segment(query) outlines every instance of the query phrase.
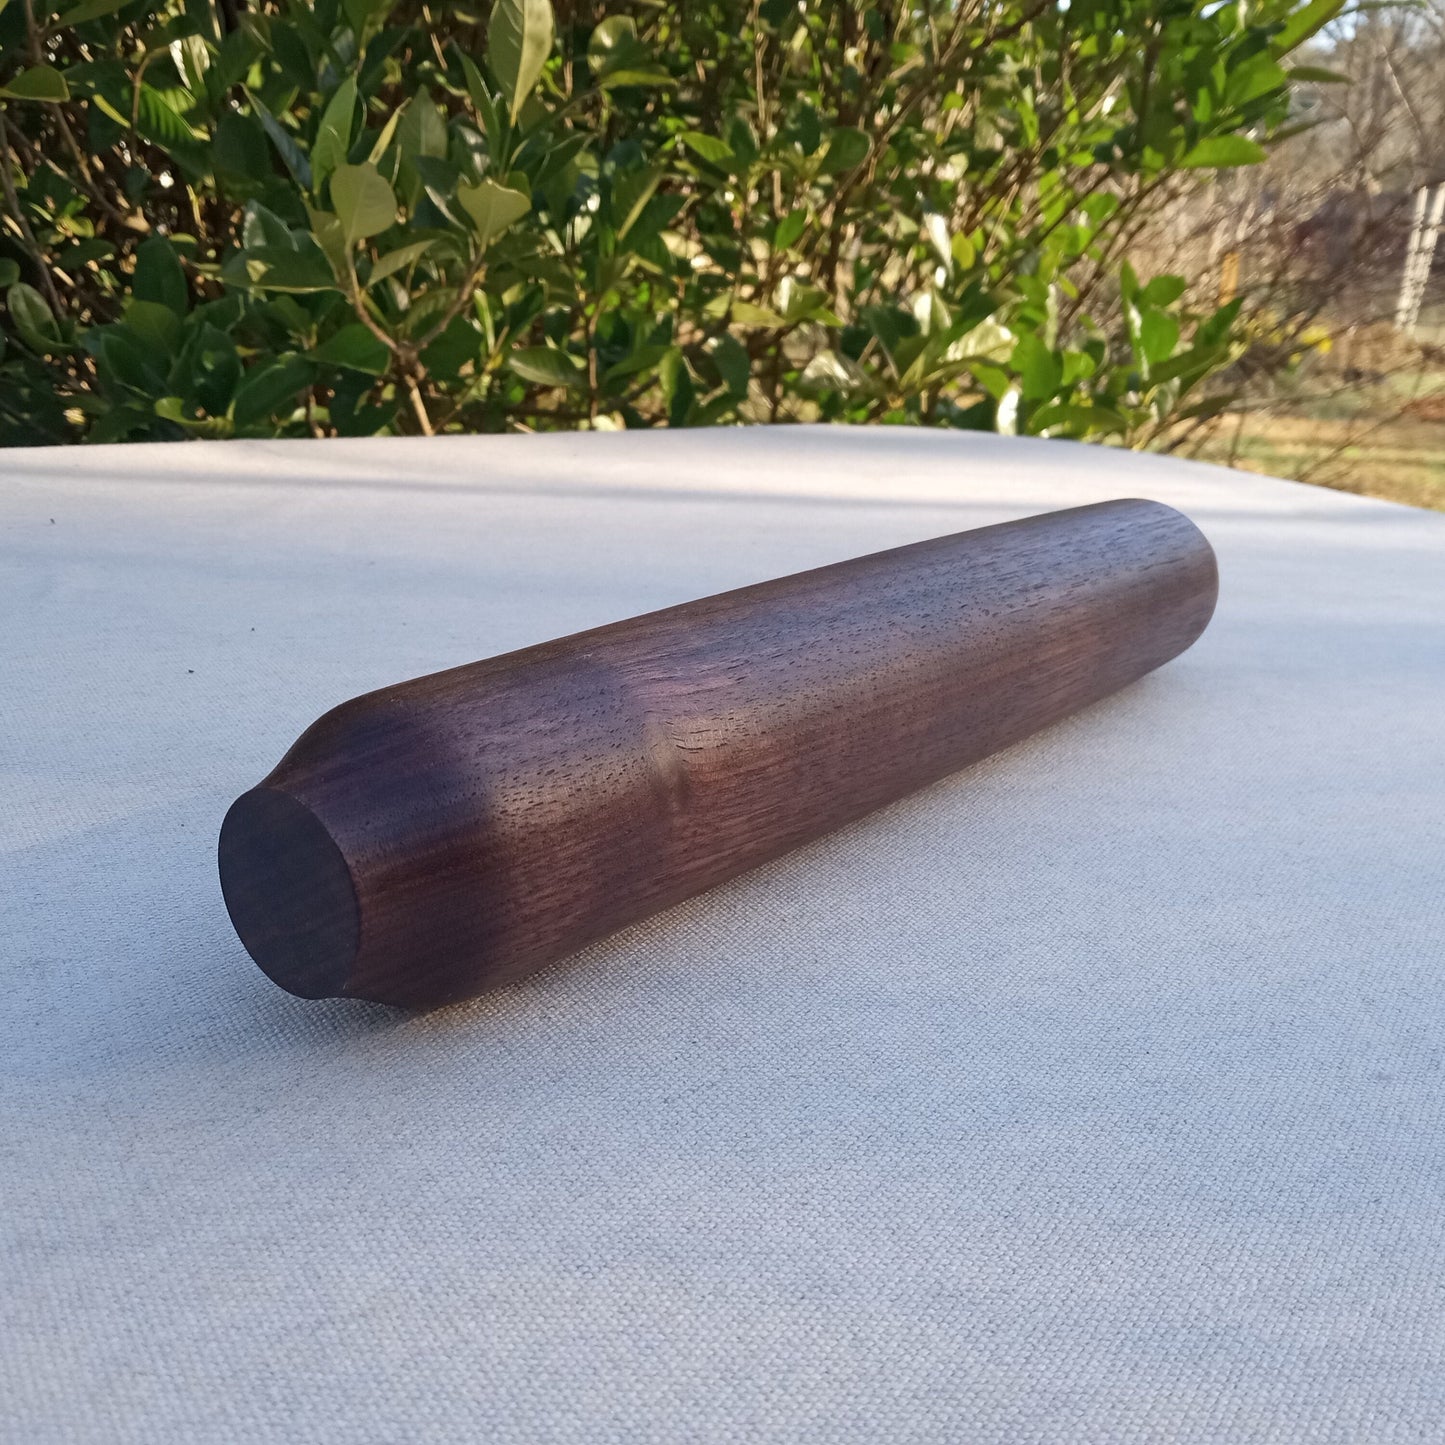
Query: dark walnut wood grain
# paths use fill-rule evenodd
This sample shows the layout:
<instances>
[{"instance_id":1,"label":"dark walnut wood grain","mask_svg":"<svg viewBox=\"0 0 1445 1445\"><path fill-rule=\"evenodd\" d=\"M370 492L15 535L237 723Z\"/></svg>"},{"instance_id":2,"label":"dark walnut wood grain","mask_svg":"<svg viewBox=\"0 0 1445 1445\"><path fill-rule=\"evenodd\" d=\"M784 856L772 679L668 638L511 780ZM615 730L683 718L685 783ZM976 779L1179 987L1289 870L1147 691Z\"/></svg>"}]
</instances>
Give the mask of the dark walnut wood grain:
<instances>
[{"instance_id":1,"label":"dark walnut wood grain","mask_svg":"<svg viewBox=\"0 0 1445 1445\"><path fill-rule=\"evenodd\" d=\"M220 872L228 909L244 945L271 979L303 997L348 996L414 1007L440 1006L520 976L970 764L1106 696L1174 657L1200 636L1215 606L1218 574L1210 544L1185 516L1151 501L1124 499L930 540L711 597L390 687L341 704L310 727L266 780L234 802L221 829Z\"/></svg>"}]
</instances>

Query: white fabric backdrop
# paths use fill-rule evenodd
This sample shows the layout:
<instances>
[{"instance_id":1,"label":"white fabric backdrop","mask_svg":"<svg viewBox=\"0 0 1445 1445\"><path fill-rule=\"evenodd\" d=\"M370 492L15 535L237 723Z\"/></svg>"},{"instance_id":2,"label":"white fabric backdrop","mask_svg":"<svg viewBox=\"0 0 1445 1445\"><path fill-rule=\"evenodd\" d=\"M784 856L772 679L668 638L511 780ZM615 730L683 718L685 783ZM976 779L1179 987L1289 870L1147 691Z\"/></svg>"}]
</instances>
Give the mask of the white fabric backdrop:
<instances>
[{"instance_id":1,"label":"white fabric backdrop","mask_svg":"<svg viewBox=\"0 0 1445 1445\"><path fill-rule=\"evenodd\" d=\"M1445 517L1170 461L1071 446L887 429L111 448L0 453L0 1436L14 1442L859 1442L1169 1442L1438 1442L1445 1423ZM931 535L1116 495L1152 495L1194 515L1220 552L1222 605L1201 644L1130 691L988 763L508 991L427 1017L289 997L251 965L227 925L212 856L222 811L328 705L373 687L709 592Z\"/></svg>"}]
</instances>

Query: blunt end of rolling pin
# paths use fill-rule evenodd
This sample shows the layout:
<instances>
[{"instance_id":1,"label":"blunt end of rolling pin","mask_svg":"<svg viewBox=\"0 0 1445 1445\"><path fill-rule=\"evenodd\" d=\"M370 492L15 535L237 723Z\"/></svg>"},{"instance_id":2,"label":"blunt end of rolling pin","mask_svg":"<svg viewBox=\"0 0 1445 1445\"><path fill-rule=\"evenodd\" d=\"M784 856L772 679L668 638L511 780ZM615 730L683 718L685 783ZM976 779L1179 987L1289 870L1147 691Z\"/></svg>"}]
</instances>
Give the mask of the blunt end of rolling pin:
<instances>
[{"instance_id":1,"label":"blunt end of rolling pin","mask_svg":"<svg viewBox=\"0 0 1445 1445\"><path fill-rule=\"evenodd\" d=\"M219 869L223 896L232 922L247 952L269 978L295 995L311 999L344 996L360 943L360 913L350 869L335 841L317 816L288 793L262 786L246 792L234 801L223 822L219 844Z\"/></svg>"}]
</instances>

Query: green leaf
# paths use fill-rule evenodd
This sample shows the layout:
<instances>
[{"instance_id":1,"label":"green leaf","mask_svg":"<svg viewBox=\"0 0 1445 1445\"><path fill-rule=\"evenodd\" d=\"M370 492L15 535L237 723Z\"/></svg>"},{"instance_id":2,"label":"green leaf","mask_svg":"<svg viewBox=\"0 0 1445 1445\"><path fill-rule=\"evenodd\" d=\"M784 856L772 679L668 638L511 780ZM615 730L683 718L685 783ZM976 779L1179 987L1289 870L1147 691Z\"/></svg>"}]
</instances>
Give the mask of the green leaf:
<instances>
[{"instance_id":1,"label":"green leaf","mask_svg":"<svg viewBox=\"0 0 1445 1445\"><path fill-rule=\"evenodd\" d=\"M1056 394L1062 380L1062 360L1036 334L1027 333L1020 337L1013 350L1011 364L1019 379L1023 398L1027 401L1039 400Z\"/></svg>"},{"instance_id":2,"label":"green leaf","mask_svg":"<svg viewBox=\"0 0 1445 1445\"><path fill-rule=\"evenodd\" d=\"M132 293L138 300L152 302L168 308L176 317L183 317L189 308L189 287L185 273L171 241L163 236L151 236L137 248L135 269L132 282Z\"/></svg>"},{"instance_id":3,"label":"green leaf","mask_svg":"<svg viewBox=\"0 0 1445 1445\"><path fill-rule=\"evenodd\" d=\"M477 363L483 342L483 336L474 323L464 316L458 315L450 320L442 331L421 353L421 363L434 380L456 382L463 367L468 363Z\"/></svg>"},{"instance_id":4,"label":"green leaf","mask_svg":"<svg viewBox=\"0 0 1445 1445\"><path fill-rule=\"evenodd\" d=\"M830 326L840 324L839 319L827 309L827 295L821 288L802 282L792 276L785 276L780 280L775 297L775 303L787 324L795 324L803 320L814 319Z\"/></svg>"},{"instance_id":5,"label":"green leaf","mask_svg":"<svg viewBox=\"0 0 1445 1445\"><path fill-rule=\"evenodd\" d=\"M1244 62L1232 65L1227 74L1224 97L1232 107L1239 108L1272 92L1283 92L1289 83L1285 72L1267 52L1260 52Z\"/></svg>"},{"instance_id":6,"label":"green leaf","mask_svg":"<svg viewBox=\"0 0 1445 1445\"><path fill-rule=\"evenodd\" d=\"M508 102L511 122L515 123L523 103L537 82L551 50L554 34L554 21L550 0L495 0L488 28L487 53L488 63Z\"/></svg>"},{"instance_id":7,"label":"green leaf","mask_svg":"<svg viewBox=\"0 0 1445 1445\"><path fill-rule=\"evenodd\" d=\"M740 398L747 396L751 371L751 360L745 347L732 335L725 333L716 338L710 346L709 353L725 386L731 395Z\"/></svg>"},{"instance_id":8,"label":"green leaf","mask_svg":"<svg viewBox=\"0 0 1445 1445\"><path fill-rule=\"evenodd\" d=\"M609 70L600 80L599 85L606 90L625 86L636 87L671 86L676 85L677 81L659 66L650 66L643 68L621 68Z\"/></svg>"},{"instance_id":9,"label":"green leaf","mask_svg":"<svg viewBox=\"0 0 1445 1445\"><path fill-rule=\"evenodd\" d=\"M11 319L22 340L34 351L45 355L61 349L60 332L55 318L48 304L36 289L24 282L17 282L8 289L6 299Z\"/></svg>"},{"instance_id":10,"label":"green leaf","mask_svg":"<svg viewBox=\"0 0 1445 1445\"><path fill-rule=\"evenodd\" d=\"M800 384L805 391L813 394L835 392L848 396L860 394L876 394L878 389L863 367L853 359L830 349L822 349L811 357L800 378Z\"/></svg>"},{"instance_id":11,"label":"green leaf","mask_svg":"<svg viewBox=\"0 0 1445 1445\"><path fill-rule=\"evenodd\" d=\"M672 349L666 345L647 345L641 347L623 360L608 367L602 377L604 387L611 387L613 383L655 368L660 361Z\"/></svg>"},{"instance_id":12,"label":"green leaf","mask_svg":"<svg viewBox=\"0 0 1445 1445\"><path fill-rule=\"evenodd\" d=\"M443 285L436 285L423 290L413 301L401 321L399 329L414 338L428 331L434 323L439 321L455 302L457 298L457 288Z\"/></svg>"},{"instance_id":13,"label":"green leaf","mask_svg":"<svg viewBox=\"0 0 1445 1445\"><path fill-rule=\"evenodd\" d=\"M819 165L819 175L830 175L852 169L861 163L869 154L871 143L868 136L861 130L850 128L835 128L831 133Z\"/></svg>"},{"instance_id":14,"label":"green leaf","mask_svg":"<svg viewBox=\"0 0 1445 1445\"><path fill-rule=\"evenodd\" d=\"M399 109L392 113L382 128L368 156L368 160L373 164L379 164L391 143L404 113Z\"/></svg>"},{"instance_id":15,"label":"green leaf","mask_svg":"<svg viewBox=\"0 0 1445 1445\"><path fill-rule=\"evenodd\" d=\"M151 396L165 393L169 346L164 327L176 328L179 323L171 312L152 303L134 303L140 308L138 329L126 321L90 329L84 337L84 347L96 358L100 374L109 385L138 395ZM159 340L153 331L160 331Z\"/></svg>"},{"instance_id":16,"label":"green leaf","mask_svg":"<svg viewBox=\"0 0 1445 1445\"><path fill-rule=\"evenodd\" d=\"M309 162L292 136L271 113L258 97L250 94L251 103L265 130L295 180L306 190L311 189L311 174Z\"/></svg>"},{"instance_id":17,"label":"green leaf","mask_svg":"<svg viewBox=\"0 0 1445 1445\"><path fill-rule=\"evenodd\" d=\"M334 94L323 115L310 155L313 186L320 187L326 178L345 162L351 141L357 94L355 77L348 76Z\"/></svg>"},{"instance_id":18,"label":"green leaf","mask_svg":"<svg viewBox=\"0 0 1445 1445\"><path fill-rule=\"evenodd\" d=\"M663 170L659 164L629 172L614 178L611 199L611 215L619 242L625 238L642 215L662 179Z\"/></svg>"},{"instance_id":19,"label":"green leaf","mask_svg":"<svg viewBox=\"0 0 1445 1445\"><path fill-rule=\"evenodd\" d=\"M394 0L344 0L342 8L358 39L369 33L376 24L384 20L387 13L393 8Z\"/></svg>"},{"instance_id":20,"label":"green leaf","mask_svg":"<svg viewBox=\"0 0 1445 1445\"><path fill-rule=\"evenodd\" d=\"M379 258L370 271L367 284L371 285L411 265L423 255L434 243L432 238L398 248Z\"/></svg>"},{"instance_id":21,"label":"green leaf","mask_svg":"<svg viewBox=\"0 0 1445 1445\"><path fill-rule=\"evenodd\" d=\"M448 134L445 116L431 96L429 88L424 84L404 106L396 133L396 146L400 160L395 176L397 187L408 210L414 214L427 187L427 163L437 163L444 167L448 148ZM456 182L455 172L449 169L442 194L449 197ZM444 201L437 207L456 223Z\"/></svg>"},{"instance_id":22,"label":"green leaf","mask_svg":"<svg viewBox=\"0 0 1445 1445\"><path fill-rule=\"evenodd\" d=\"M1040 408L1029 417L1028 428L1035 435L1051 429L1055 434L1065 431L1074 436L1082 436L1094 433L1127 432L1127 424L1118 413L1105 407L1070 403L1051 403Z\"/></svg>"},{"instance_id":23,"label":"green leaf","mask_svg":"<svg viewBox=\"0 0 1445 1445\"><path fill-rule=\"evenodd\" d=\"M749 121L744 115L735 114L726 128L725 139L742 165L749 165L759 157L759 147L757 138Z\"/></svg>"},{"instance_id":24,"label":"green leaf","mask_svg":"<svg viewBox=\"0 0 1445 1445\"><path fill-rule=\"evenodd\" d=\"M56 28L73 26L116 12L131 0L85 0L83 3L60 15L52 23Z\"/></svg>"},{"instance_id":25,"label":"green leaf","mask_svg":"<svg viewBox=\"0 0 1445 1445\"><path fill-rule=\"evenodd\" d=\"M792 211L780 221L774 231L773 245L776 250L787 250L800 238L807 224L807 215L805 210L800 208Z\"/></svg>"},{"instance_id":26,"label":"green leaf","mask_svg":"<svg viewBox=\"0 0 1445 1445\"><path fill-rule=\"evenodd\" d=\"M746 326L776 328L786 325L784 318L776 312L764 307L742 300L736 300L731 303L730 312L731 319L734 323Z\"/></svg>"},{"instance_id":27,"label":"green leaf","mask_svg":"<svg viewBox=\"0 0 1445 1445\"><path fill-rule=\"evenodd\" d=\"M1291 68L1287 73L1290 81L1317 84L1354 84L1350 76L1318 66L1300 66Z\"/></svg>"},{"instance_id":28,"label":"green leaf","mask_svg":"<svg viewBox=\"0 0 1445 1445\"><path fill-rule=\"evenodd\" d=\"M678 134L677 138L702 159L711 164L726 168L736 160L735 152L722 140L698 131L683 131Z\"/></svg>"},{"instance_id":29,"label":"green leaf","mask_svg":"<svg viewBox=\"0 0 1445 1445\"><path fill-rule=\"evenodd\" d=\"M221 269L222 279L232 285L256 287L263 290L301 293L337 290L338 283L322 252L313 244L306 251L268 247L240 252L228 259Z\"/></svg>"},{"instance_id":30,"label":"green leaf","mask_svg":"<svg viewBox=\"0 0 1445 1445\"><path fill-rule=\"evenodd\" d=\"M296 242L290 230L282 219L259 202L252 200L247 202L243 210L242 245L250 251L266 247L288 249L296 249Z\"/></svg>"},{"instance_id":31,"label":"green leaf","mask_svg":"<svg viewBox=\"0 0 1445 1445\"><path fill-rule=\"evenodd\" d=\"M603 20L595 27L589 40L587 56L596 83L605 90L624 86L664 86L676 84L674 78L653 61L648 49L638 37L635 21L630 16L616 15Z\"/></svg>"},{"instance_id":32,"label":"green leaf","mask_svg":"<svg viewBox=\"0 0 1445 1445\"><path fill-rule=\"evenodd\" d=\"M168 356L174 352L181 338L181 316L167 304L153 300L133 299L125 307L124 324L150 352Z\"/></svg>"},{"instance_id":33,"label":"green leaf","mask_svg":"<svg viewBox=\"0 0 1445 1445\"><path fill-rule=\"evenodd\" d=\"M483 180L480 184L473 186L460 186L457 191L457 200L475 224L480 249L485 250L496 237L531 210L531 198L526 193L503 186L489 180Z\"/></svg>"},{"instance_id":34,"label":"green leaf","mask_svg":"<svg viewBox=\"0 0 1445 1445\"><path fill-rule=\"evenodd\" d=\"M20 275L19 265L11 258L0 258L0 288L9 288L17 282Z\"/></svg>"},{"instance_id":35,"label":"green leaf","mask_svg":"<svg viewBox=\"0 0 1445 1445\"><path fill-rule=\"evenodd\" d=\"M969 361L971 370L977 375L977 368L973 364L977 359L997 364L1006 361L1011 354L1016 341L1014 333L993 316L980 317L949 350L948 355Z\"/></svg>"},{"instance_id":36,"label":"green leaf","mask_svg":"<svg viewBox=\"0 0 1445 1445\"><path fill-rule=\"evenodd\" d=\"M196 434L205 436L228 435L231 429L224 419L193 414L197 408L188 406L184 398L171 395L157 398L153 406L155 415L178 425Z\"/></svg>"},{"instance_id":37,"label":"green leaf","mask_svg":"<svg viewBox=\"0 0 1445 1445\"><path fill-rule=\"evenodd\" d=\"M143 137L179 156L189 152L195 153L198 133L182 115L176 97L185 98L185 92L163 92L143 82L139 88L137 108L137 129Z\"/></svg>"},{"instance_id":38,"label":"green leaf","mask_svg":"<svg viewBox=\"0 0 1445 1445\"><path fill-rule=\"evenodd\" d=\"M585 385L585 373L580 363L567 353L552 347L542 346L521 349L512 353L508 358L509 368L524 379L546 386L557 387L580 387Z\"/></svg>"},{"instance_id":39,"label":"green leaf","mask_svg":"<svg viewBox=\"0 0 1445 1445\"><path fill-rule=\"evenodd\" d=\"M343 165L338 167L331 181L331 197L334 208L341 220L346 240L350 244L383 231L395 223L397 216L396 198L390 185L373 164L365 163L361 165Z\"/></svg>"},{"instance_id":40,"label":"green leaf","mask_svg":"<svg viewBox=\"0 0 1445 1445\"><path fill-rule=\"evenodd\" d=\"M1164 274L1153 278L1144 286L1139 294L1142 300L1150 306L1165 307L1173 304L1182 296L1187 288L1187 282L1184 277L1176 274Z\"/></svg>"},{"instance_id":41,"label":"green leaf","mask_svg":"<svg viewBox=\"0 0 1445 1445\"><path fill-rule=\"evenodd\" d=\"M946 218L938 213L931 212L925 214L923 218L922 232L937 254L946 271L951 272L954 265L954 257Z\"/></svg>"},{"instance_id":42,"label":"green leaf","mask_svg":"<svg viewBox=\"0 0 1445 1445\"><path fill-rule=\"evenodd\" d=\"M630 16L614 16L600 22L593 30L587 49L589 60L594 61L608 57L620 47L637 42L636 22Z\"/></svg>"},{"instance_id":43,"label":"green leaf","mask_svg":"<svg viewBox=\"0 0 1445 1445\"><path fill-rule=\"evenodd\" d=\"M343 327L310 353L315 361L373 375L381 375L386 371L390 358L388 348L364 324L357 322Z\"/></svg>"},{"instance_id":44,"label":"green leaf","mask_svg":"<svg viewBox=\"0 0 1445 1445\"><path fill-rule=\"evenodd\" d=\"M659 364L658 379L664 399L668 404L668 426L679 427L687 424L696 392L691 373L680 347L671 347Z\"/></svg>"},{"instance_id":45,"label":"green leaf","mask_svg":"<svg viewBox=\"0 0 1445 1445\"><path fill-rule=\"evenodd\" d=\"M212 95L221 95L243 79L263 50L262 42L256 28L244 24L227 35L214 55L208 77L208 82Z\"/></svg>"},{"instance_id":46,"label":"green leaf","mask_svg":"<svg viewBox=\"0 0 1445 1445\"><path fill-rule=\"evenodd\" d=\"M0 96L12 99L52 102L64 102L70 98L69 87L63 75L52 66L42 64L33 66L19 73L5 86L0 88Z\"/></svg>"},{"instance_id":47,"label":"green leaf","mask_svg":"<svg viewBox=\"0 0 1445 1445\"><path fill-rule=\"evenodd\" d=\"M1222 135L1203 139L1183 156L1179 163L1182 168L1223 168L1261 163L1267 157L1264 149L1256 142L1240 135Z\"/></svg>"},{"instance_id":48,"label":"green leaf","mask_svg":"<svg viewBox=\"0 0 1445 1445\"><path fill-rule=\"evenodd\" d=\"M1228 338L1243 304L1243 297L1236 297L1219 308L1199 325L1194 336L1195 347L1218 346Z\"/></svg>"},{"instance_id":49,"label":"green leaf","mask_svg":"<svg viewBox=\"0 0 1445 1445\"><path fill-rule=\"evenodd\" d=\"M1163 311L1149 310L1142 315L1139 327L1139 349L1144 359L1151 367L1172 354L1178 342L1180 331L1180 324L1177 318Z\"/></svg>"},{"instance_id":50,"label":"green leaf","mask_svg":"<svg viewBox=\"0 0 1445 1445\"><path fill-rule=\"evenodd\" d=\"M1284 24L1271 41L1271 49L1276 56L1285 54L1315 34L1338 15L1344 7L1344 0L1308 0Z\"/></svg>"},{"instance_id":51,"label":"green leaf","mask_svg":"<svg viewBox=\"0 0 1445 1445\"><path fill-rule=\"evenodd\" d=\"M243 427L272 416L283 407L295 407L300 402L300 394L310 381L313 369L310 362L296 355L264 361L248 370L236 390L231 407L231 415L237 427Z\"/></svg>"},{"instance_id":52,"label":"green leaf","mask_svg":"<svg viewBox=\"0 0 1445 1445\"><path fill-rule=\"evenodd\" d=\"M448 136L445 115L432 98L429 88L424 84L404 107L396 134L398 147L405 159L412 161L419 157L445 158L448 148Z\"/></svg>"},{"instance_id":53,"label":"green leaf","mask_svg":"<svg viewBox=\"0 0 1445 1445\"><path fill-rule=\"evenodd\" d=\"M258 117L227 110L216 123L211 148L212 163L217 171L240 177L253 184L264 185L272 176L272 150ZM132 201L136 201L151 182L150 172L140 167L133 167L127 189Z\"/></svg>"},{"instance_id":54,"label":"green leaf","mask_svg":"<svg viewBox=\"0 0 1445 1445\"><path fill-rule=\"evenodd\" d=\"M311 234L330 266L332 274L345 291L350 285L352 244L348 238L341 220L337 215L313 208L307 205L307 213L311 228Z\"/></svg>"},{"instance_id":55,"label":"green leaf","mask_svg":"<svg viewBox=\"0 0 1445 1445\"><path fill-rule=\"evenodd\" d=\"M506 153L510 123L497 107L496 101L471 57L463 53L462 60L468 93L473 102L479 124L494 154L501 155Z\"/></svg>"},{"instance_id":56,"label":"green leaf","mask_svg":"<svg viewBox=\"0 0 1445 1445\"><path fill-rule=\"evenodd\" d=\"M924 337L936 337L950 331L954 324L951 313L944 299L934 290L930 289L916 294L911 308Z\"/></svg>"},{"instance_id":57,"label":"green leaf","mask_svg":"<svg viewBox=\"0 0 1445 1445\"><path fill-rule=\"evenodd\" d=\"M197 95L205 95L205 79L211 65L212 51L200 33L192 33L179 38L177 42L178 56L173 51L173 57L180 68L183 82L188 90Z\"/></svg>"}]
</instances>

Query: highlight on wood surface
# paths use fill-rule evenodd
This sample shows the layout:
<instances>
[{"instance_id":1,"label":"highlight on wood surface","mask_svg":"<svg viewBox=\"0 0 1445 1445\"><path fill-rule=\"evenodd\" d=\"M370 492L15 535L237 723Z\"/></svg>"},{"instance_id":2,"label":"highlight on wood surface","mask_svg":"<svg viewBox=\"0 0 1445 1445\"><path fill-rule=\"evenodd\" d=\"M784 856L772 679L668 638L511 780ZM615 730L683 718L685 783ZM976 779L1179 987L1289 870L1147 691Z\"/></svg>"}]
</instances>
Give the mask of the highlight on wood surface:
<instances>
[{"instance_id":1,"label":"highlight on wood surface","mask_svg":"<svg viewBox=\"0 0 1445 1445\"><path fill-rule=\"evenodd\" d=\"M371 692L334 708L306 730L272 773L234 802L222 826L218 859L225 902L245 948L274 982L304 997L348 996L410 1007L441 1006L517 978L970 764L1110 694L1178 655L1202 633L1216 604L1218 574L1211 546L1187 517L1157 502L1120 499L916 543L714 596Z\"/></svg>"}]
</instances>

